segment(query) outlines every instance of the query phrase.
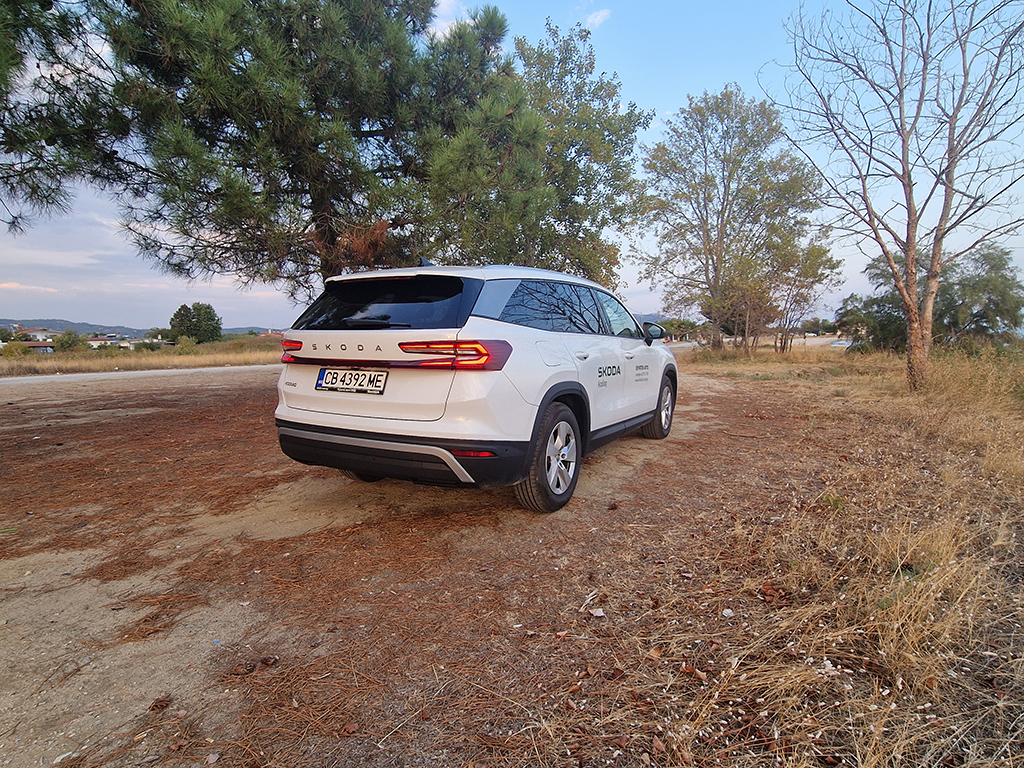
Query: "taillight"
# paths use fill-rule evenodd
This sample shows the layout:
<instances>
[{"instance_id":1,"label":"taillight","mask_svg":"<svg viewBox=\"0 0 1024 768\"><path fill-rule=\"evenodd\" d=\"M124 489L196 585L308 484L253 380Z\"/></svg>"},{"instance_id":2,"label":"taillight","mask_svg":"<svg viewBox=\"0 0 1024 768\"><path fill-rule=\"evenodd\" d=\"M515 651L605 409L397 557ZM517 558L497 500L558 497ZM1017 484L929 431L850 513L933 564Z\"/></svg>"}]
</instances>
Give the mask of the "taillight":
<instances>
[{"instance_id":1,"label":"taillight","mask_svg":"<svg viewBox=\"0 0 1024 768\"><path fill-rule=\"evenodd\" d=\"M290 353L301 349L303 345L302 341L287 339L282 339L282 344L284 351L281 360L284 363L290 363L295 362L295 358Z\"/></svg>"},{"instance_id":2,"label":"taillight","mask_svg":"<svg viewBox=\"0 0 1024 768\"><path fill-rule=\"evenodd\" d=\"M398 344L405 353L429 355L433 358L415 362L416 367L431 368L444 368L460 370L501 370L511 354L512 348L508 342L501 340L489 340L485 341L454 341L406 342Z\"/></svg>"}]
</instances>

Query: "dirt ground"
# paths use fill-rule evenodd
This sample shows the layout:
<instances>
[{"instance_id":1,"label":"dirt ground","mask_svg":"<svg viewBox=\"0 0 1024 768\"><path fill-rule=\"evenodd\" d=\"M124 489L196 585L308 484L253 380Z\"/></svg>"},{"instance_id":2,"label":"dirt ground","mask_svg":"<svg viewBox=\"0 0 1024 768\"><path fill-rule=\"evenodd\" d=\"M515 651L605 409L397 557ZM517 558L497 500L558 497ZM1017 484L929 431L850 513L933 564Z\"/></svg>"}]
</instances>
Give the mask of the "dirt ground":
<instances>
[{"instance_id":1,"label":"dirt ground","mask_svg":"<svg viewBox=\"0 0 1024 768\"><path fill-rule=\"evenodd\" d=\"M440 490L391 480L360 485L331 470L301 466L280 454L273 425L277 366L194 371L0 380L0 585L0 766L201 765L277 766L567 764L583 742L608 765L648 765L658 757L630 734L585 732L557 736L561 756L524 754L557 710L593 708L596 723L613 705L615 680L650 653L607 641L614 623L641 629L658 614L658 589L669 588L692 598L692 612L671 619L696 625L711 638L763 607L754 597L715 586L747 577L742 528L777 519L794 499L814 497L838 462L869 462L880 444L893 451L901 438L877 426L811 421L796 389L768 382L683 375L673 432L664 442L627 437L587 457L574 501L553 515L520 510L510 490ZM685 540L662 533L688 529Z\"/></svg>"}]
</instances>

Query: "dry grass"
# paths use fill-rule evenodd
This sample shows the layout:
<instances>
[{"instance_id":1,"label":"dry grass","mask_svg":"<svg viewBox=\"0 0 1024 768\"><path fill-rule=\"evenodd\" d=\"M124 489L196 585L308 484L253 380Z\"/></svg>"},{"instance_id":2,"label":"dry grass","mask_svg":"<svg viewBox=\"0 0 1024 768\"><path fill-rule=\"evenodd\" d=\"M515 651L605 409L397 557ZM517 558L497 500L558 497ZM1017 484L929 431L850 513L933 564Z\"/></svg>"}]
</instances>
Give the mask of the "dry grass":
<instances>
[{"instance_id":1,"label":"dry grass","mask_svg":"<svg viewBox=\"0 0 1024 768\"><path fill-rule=\"evenodd\" d=\"M704 516L672 514L670 494L637 501L652 510L629 525L606 524L596 557L556 589L523 597L521 629L479 622L488 605L446 581L440 593L429 575L444 562L417 564L425 554L399 525L395 542L372 553L402 554L387 566L403 593L383 590L372 606L379 617L403 615L402 633L359 637L337 650L264 671L253 661L246 694L250 702L233 755L267 765L340 764L392 765L407 757L415 762L472 766L864 766L1024 766L1024 661L1021 514L1024 478L1018 471L1024 411L1018 392L1024 376L1019 359L937 358L932 386L923 394L906 394L902 361L891 357L847 357L828 351L800 351L782 360L772 356L739 361L687 360L687 370L753 379L801 404L810 439L816 423L840 426L849 443L835 447L838 459L812 483L778 489L766 499L733 502L738 514L710 508ZM275 582L275 600L314 611L291 619L313 625L357 597L338 577L316 583L336 552L360 549L325 535L308 539L302 573ZM526 551L489 560L480 572L513 574L530 566ZM440 621L466 628L464 640L438 631ZM427 638L448 638L428 653L421 644ZM353 529L330 536L363 536Z\"/></svg>"},{"instance_id":2,"label":"dry grass","mask_svg":"<svg viewBox=\"0 0 1024 768\"><path fill-rule=\"evenodd\" d=\"M991 351L975 356L952 354L936 360L922 406L913 416L916 427L930 437L943 441L953 439L981 458L982 467L986 474L1017 489L1024 487L1024 423L1021 418L1024 407L1024 349L1000 354Z\"/></svg>"},{"instance_id":3,"label":"dry grass","mask_svg":"<svg viewBox=\"0 0 1024 768\"><path fill-rule=\"evenodd\" d=\"M242 338L221 342L204 344L187 350L171 348L157 351L99 350L80 350L72 353L36 354L14 357L0 357L0 377L165 369L180 369L270 364L279 362L281 355L280 341L272 338Z\"/></svg>"},{"instance_id":4,"label":"dry grass","mask_svg":"<svg viewBox=\"0 0 1024 768\"><path fill-rule=\"evenodd\" d=\"M637 642L659 650L659 658L676 660L672 671L640 675L632 684L644 686L645 699L663 710L652 755L665 765L759 764L892 766L899 765L1024 765L1024 649L1021 569L1024 477L1024 361L1018 353L937 356L928 388L921 394L906 393L902 360L890 356L835 358L829 350L725 361L698 355L687 366L718 375L809 381L804 391L816 401L817 418L865 419L910 428L920 442L919 451L880 450L876 459L825 479L825 490L815 499L794 499L784 521L761 531L755 547L762 571L747 581L747 592L775 607L774 613L749 621L747 635L711 640L678 630L683 614ZM715 666L713 646L729 645L727 664ZM821 385L843 384L828 400Z\"/></svg>"},{"instance_id":5,"label":"dry grass","mask_svg":"<svg viewBox=\"0 0 1024 768\"><path fill-rule=\"evenodd\" d=\"M753 379L804 404L809 438L816 423L842 425L850 444L835 447L839 458L814 484L780 489L766 501L738 505L731 532L713 532L729 516L711 509L704 519L669 514L610 531L600 545L602 576L594 583L581 574L554 595L534 595L536 620L508 639L504 627L491 629L490 639L452 643L437 657L404 655L418 637L435 635L434 619L409 616L406 639L364 643L250 679L251 711L243 720L238 756L273 755L272 764L345 760L355 739L371 765L391 765L410 743L427 763L491 766L981 766L1024 766L1024 661L1021 516L1024 476L1019 471L1024 408L1018 393L1024 375L1019 358L937 358L931 387L923 394L906 394L902 361L891 357L846 357L831 350L799 351L784 359L686 361L687 369ZM287 602L329 607L336 597L300 578L278 584ZM456 600L441 612L479 638L484 631ZM409 597L381 595L381 615L403 614ZM324 540L317 547L330 552L350 549ZM695 545L703 529L716 543ZM390 567L413 567L410 554ZM305 566L319 572L314 549ZM564 606L576 594L578 608Z\"/></svg>"},{"instance_id":6,"label":"dry grass","mask_svg":"<svg viewBox=\"0 0 1024 768\"><path fill-rule=\"evenodd\" d=\"M281 634L300 639L307 649L288 658L254 639L243 664L221 671L245 702L234 741L217 746L228 764L246 765L673 766L943 766L1024 768L1024 471L1024 360L1011 354L937 357L925 392L907 393L902 359L885 356L850 356L824 349L727 361L685 356L684 370L748 382L738 390L752 405L716 402L716 413L735 422L720 433L709 427L668 466L649 467L617 512L597 498L559 546L560 561L528 535L501 536L502 550L460 548L455 532L511 525L501 496L492 497L494 508L426 513L391 510L380 521L271 542L254 541L192 563L167 598L127 631L133 641L159 631L208 586L262 579L262 605ZM742 463L753 476L748 484L722 476ZM705 461L698 484L686 484L688 468ZM771 420L759 421L753 407L772 409Z\"/></svg>"},{"instance_id":7,"label":"dry grass","mask_svg":"<svg viewBox=\"0 0 1024 768\"><path fill-rule=\"evenodd\" d=\"M819 379L825 377L852 376L890 379L893 374L902 375L905 371L905 362L902 357L887 353L863 354L850 354L843 348L824 346L798 346L784 354L775 353L771 348L762 348L749 357L742 350L729 348L719 351L707 349L676 349L676 357L687 371L719 376L787 379L800 378Z\"/></svg>"}]
</instances>

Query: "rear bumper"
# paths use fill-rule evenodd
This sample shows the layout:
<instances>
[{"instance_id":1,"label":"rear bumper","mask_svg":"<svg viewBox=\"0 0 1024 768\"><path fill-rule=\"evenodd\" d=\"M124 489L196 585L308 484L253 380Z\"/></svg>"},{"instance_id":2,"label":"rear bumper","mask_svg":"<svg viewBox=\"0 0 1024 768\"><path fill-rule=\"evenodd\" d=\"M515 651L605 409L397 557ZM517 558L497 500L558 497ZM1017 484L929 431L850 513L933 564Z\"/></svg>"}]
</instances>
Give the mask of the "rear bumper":
<instances>
[{"instance_id":1,"label":"rear bumper","mask_svg":"<svg viewBox=\"0 0 1024 768\"><path fill-rule=\"evenodd\" d=\"M529 442L444 440L432 438L428 441L418 438L340 429L276 419L280 445L285 455L302 463L348 470L368 475L401 479L432 485L490 487L513 484L526 476ZM455 452L490 452L493 456L479 457L456 456Z\"/></svg>"}]
</instances>

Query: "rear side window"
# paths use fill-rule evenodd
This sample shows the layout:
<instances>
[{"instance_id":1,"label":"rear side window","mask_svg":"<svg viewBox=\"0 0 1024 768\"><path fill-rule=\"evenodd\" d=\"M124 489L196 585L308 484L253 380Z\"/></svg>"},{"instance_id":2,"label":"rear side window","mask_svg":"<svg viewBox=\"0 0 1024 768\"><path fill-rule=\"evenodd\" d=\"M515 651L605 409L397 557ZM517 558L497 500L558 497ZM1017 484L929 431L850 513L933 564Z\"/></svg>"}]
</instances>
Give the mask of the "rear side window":
<instances>
[{"instance_id":1,"label":"rear side window","mask_svg":"<svg viewBox=\"0 0 1024 768\"><path fill-rule=\"evenodd\" d=\"M291 327L296 330L340 330L396 328L426 329L457 328L464 324L481 288L481 281L449 276L425 275L408 277L356 279L328 282L323 293L299 318Z\"/></svg>"},{"instance_id":2,"label":"rear side window","mask_svg":"<svg viewBox=\"0 0 1024 768\"><path fill-rule=\"evenodd\" d=\"M567 333L598 333L600 328L600 310L589 288L569 283L538 280L522 280L518 281L488 281L476 311L479 315L522 326L543 330Z\"/></svg>"}]
</instances>

